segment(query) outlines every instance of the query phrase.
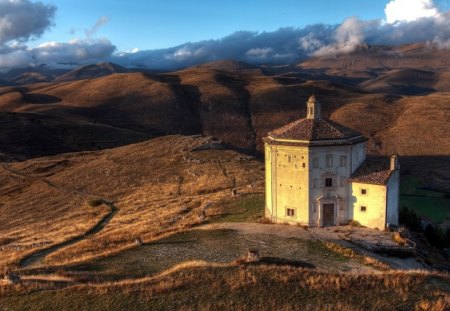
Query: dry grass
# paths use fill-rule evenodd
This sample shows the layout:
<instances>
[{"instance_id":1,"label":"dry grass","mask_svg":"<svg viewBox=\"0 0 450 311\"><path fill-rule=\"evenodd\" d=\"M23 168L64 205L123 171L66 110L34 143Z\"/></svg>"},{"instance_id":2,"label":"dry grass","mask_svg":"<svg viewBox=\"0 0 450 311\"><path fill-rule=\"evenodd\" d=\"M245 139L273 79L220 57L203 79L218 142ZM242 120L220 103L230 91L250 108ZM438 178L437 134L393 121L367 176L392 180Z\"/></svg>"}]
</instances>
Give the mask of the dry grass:
<instances>
[{"instance_id":1,"label":"dry grass","mask_svg":"<svg viewBox=\"0 0 450 311\"><path fill-rule=\"evenodd\" d=\"M419 271L405 272L393 271L380 274L333 274L321 273L306 269L283 266L220 264L211 264L196 261L181 264L153 277L94 285L81 285L58 290L47 290L58 288L56 284L35 284L0 287L3 305L17 308L34 303L41 308L53 309L57 305L60 311L75 307L79 310L103 310L106 306L111 310L215 310L220 309L251 310L426 310L444 311L450 306L449 279L447 275Z\"/></svg>"},{"instance_id":2,"label":"dry grass","mask_svg":"<svg viewBox=\"0 0 450 311\"><path fill-rule=\"evenodd\" d=\"M324 244L327 248L337 253L349 258L353 258L358 260L362 262L367 265L372 266L378 269L383 270L389 270L390 266L372 257L363 255L341 245L332 242L326 241L325 240Z\"/></svg>"},{"instance_id":3,"label":"dry grass","mask_svg":"<svg viewBox=\"0 0 450 311\"><path fill-rule=\"evenodd\" d=\"M24 256L35 251L61 242L84 233L94 226L109 210L107 206L91 207L87 202L91 195L115 202L118 211L104 229L87 239L53 253L45 260L49 264L66 264L106 255L134 246L134 240L138 237L147 242L199 224L198 214L206 206L216 202L225 202L231 198L231 188L238 189L240 193L262 191L262 164L252 158L244 157L233 151L203 151L189 152L190 148L209 142L208 138L170 136L124 147L98 152L90 152L79 154L69 154L12 164L7 167L21 174L14 174L5 170L0 170L0 202L3 206L0 210L0 218L2 222L1 235L5 237L14 237L14 241L4 245L0 262L1 267L11 266Z\"/></svg>"}]
</instances>

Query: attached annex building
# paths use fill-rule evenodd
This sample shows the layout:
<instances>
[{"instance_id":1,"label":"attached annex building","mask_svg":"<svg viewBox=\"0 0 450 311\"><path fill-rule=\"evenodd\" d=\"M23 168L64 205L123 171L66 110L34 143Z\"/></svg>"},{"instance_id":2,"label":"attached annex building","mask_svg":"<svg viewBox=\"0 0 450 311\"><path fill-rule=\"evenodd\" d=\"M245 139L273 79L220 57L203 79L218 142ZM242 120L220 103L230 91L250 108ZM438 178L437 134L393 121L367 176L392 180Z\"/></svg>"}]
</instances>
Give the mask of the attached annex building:
<instances>
[{"instance_id":1,"label":"attached annex building","mask_svg":"<svg viewBox=\"0 0 450 311\"><path fill-rule=\"evenodd\" d=\"M393 155L388 163L382 160L366 158L366 138L358 132L321 117L321 105L312 94L307 103L307 117L293 122L271 132L264 139L265 147L266 217L274 222L306 225L313 227L330 226L348 224L350 220L354 220L367 227L385 230L390 225L398 225L399 205L399 165L397 156Z\"/></svg>"}]
</instances>

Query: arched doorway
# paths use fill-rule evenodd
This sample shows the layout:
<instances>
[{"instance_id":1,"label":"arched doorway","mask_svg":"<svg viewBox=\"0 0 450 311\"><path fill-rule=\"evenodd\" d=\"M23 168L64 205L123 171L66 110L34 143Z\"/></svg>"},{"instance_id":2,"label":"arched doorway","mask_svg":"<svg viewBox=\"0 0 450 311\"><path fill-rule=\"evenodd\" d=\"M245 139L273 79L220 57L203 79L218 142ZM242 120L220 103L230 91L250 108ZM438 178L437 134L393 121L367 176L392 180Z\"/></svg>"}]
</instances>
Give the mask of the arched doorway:
<instances>
[{"instance_id":1,"label":"arched doorway","mask_svg":"<svg viewBox=\"0 0 450 311\"><path fill-rule=\"evenodd\" d=\"M340 213L340 207L342 207L344 201L337 194L333 194L327 193L328 194L322 195L315 200L315 205L318 210L317 218L316 219L318 227L339 225Z\"/></svg>"},{"instance_id":2,"label":"arched doorway","mask_svg":"<svg viewBox=\"0 0 450 311\"><path fill-rule=\"evenodd\" d=\"M322 205L322 226L334 226L335 224L335 204L333 203L325 203L323 204Z\"/></svg>"}]
</instances>

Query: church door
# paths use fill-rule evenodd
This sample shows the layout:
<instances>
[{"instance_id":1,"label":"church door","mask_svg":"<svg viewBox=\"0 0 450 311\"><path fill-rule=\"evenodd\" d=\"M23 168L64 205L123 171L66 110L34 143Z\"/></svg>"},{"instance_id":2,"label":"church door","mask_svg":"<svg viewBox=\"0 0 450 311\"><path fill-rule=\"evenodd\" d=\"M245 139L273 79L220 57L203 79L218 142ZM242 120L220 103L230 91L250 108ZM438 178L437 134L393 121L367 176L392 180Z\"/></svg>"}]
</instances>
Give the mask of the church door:
<instances>
[{"instance_id":1,"label":"church door","mask_svg":"<svg viewBox=\"0 0 450 311\"><path fill-rule=\"evenodd\" d=\"M335 225L334 220L334 204L330 203L332 204L323 204L323 220L322 225L325 226L331 226Z\"/></svg>"}]
</instances>

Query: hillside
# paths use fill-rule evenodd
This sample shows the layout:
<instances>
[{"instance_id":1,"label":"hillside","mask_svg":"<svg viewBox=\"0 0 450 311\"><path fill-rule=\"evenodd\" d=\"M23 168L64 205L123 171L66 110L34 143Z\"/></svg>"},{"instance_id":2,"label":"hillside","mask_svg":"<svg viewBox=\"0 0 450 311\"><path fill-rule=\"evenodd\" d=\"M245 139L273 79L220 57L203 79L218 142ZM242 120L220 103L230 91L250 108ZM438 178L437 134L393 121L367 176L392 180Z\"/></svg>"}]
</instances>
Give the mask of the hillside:
<instances>
[{"instance_id":1,"label":"hillside","mask_svg":"<svg viewBox=\"0 0 450 311\"><path fill-rule=\"evenodd\" d=\"M0 274L11 269L21 275L21 284L9 285L0 279L1 306L15 309L30 305L49 310L56 309L103 310L107 305L111 310L132 309L214 309L235 304L245 309L262 309L284 306L288 309L303 305L306 299L322 310L332 300L334 309L343 309L382 306L385 310L406 309L416 307L444 309L449 305L448 277L440 273L410 270L423 266L413 258L392 258L361 250L354 245L349 248L340 245L355 235L367 237L367 229L350 227L330 230L261 223L264 206L264 173L263 162L255 158L226 148L210 137L173 135L107 150L63 154L11 163L2 163L0 167L0 250ZM260 263L246 263L242 258L253 247L261 251ZM393 244L390 233L373 230L374 241ZM282 294L289 288L291 295L288 302ZM388 267L406 269L410 271L388 271ZM371 287L370 291L360 291L361 287Z\"/></svg>"},{"instance_id":2,"label":"hillside","mask_svg":"<svg viewBox=\"0 0 450 311\"><path fill-rule=\"evenodd\" d=\"M206 69L211 69L227 71L231 71L248 70L257 69L257 67L244 62L237 61L231 60L221 60L196 66L194 67Z\"/></svg>"},{"instance_id":3,"label":"hillside","mask_svg":"<svg viewBox=\"0 0 450 311\"><path fill-rule=\"evenodd\" d=\"M110 148L148 139L154 135L146 134L131 130L118 128L103 124L90 122L85 120L61 116L44 115L37 113L8 113L0 112L0 140L2 144L0 156L0 160L23 159L45 155L52 155L64 152L71 152L83 150L94 150Z\"/></svg>"},{"instance_id":4,"label":"hillside","mask_svg":"<svg viewBox=\"0 0 450 311\"><path fill-rule=\"evenodd\" d=\"M394 69L383 72L376 78L364 82L360 85L363 89L372 93L383 93L401 95L417 95L430 93L435 91L435 86L438 82L440 77L439 73L429 71L413 69Z\"/></svg>"},{"instance_id":5,"label":"hillside","mask_svg":"<svg viewBox=\"0 0 450 311\"><path fill-rule=\"evenodd\" d=\"M297 71L279 71L271 73L251 70L228 71L198 67L194 67L179 71L161 74L139 73L116 73L99 78L66 82L32 84L22 87L0 88L0 112L29 113L106 126L116 131L131 131L148 138L158 135L173 134L193 135L199 133L216 137L224 142L249 151L262 151L262 138L267 132L305 115L305 102L314 91L323 104L324 115L336 121L360 131L370 139L369 152L375 155L397 153L412 161L405 161L404 169L417 168L417 164L431 156L440 158L430 164L433 168L421 165L420 176L428 176L430 171L443 166L438 181L428 178L425 183L430 186L442 185L444 190L450 190L444 181L450 176L446 163L449 152L448 137L450 126L446 92L432 91L446 88L445 73L420 69L391 69L367 77L351 78L341 78L337 72L320 73ZM65 132L63 123L52 123L49 137ZM68 151L66 147L58 143L60 135L52 138L55 142L53 154ZM142 140L132 135L128 140L112 139L118 142L134 142ZM85 143L69 150L92 150ZM20 145L9 149L24 149L21 139L9 143ZM21 124L12 124L12 131ZM94 131L90 140L96 140ZM33 155L39 155L39 147ZM314 76L320 80L311 80ZM410 94L424 95L419 97Z\"/></svg>"},{"instance_id":6,"label":"hillside","mask_svg":"<svg viewBox=\"0 0 450 311\"><path fill-rule=\"evenodd\" d=\"M49 76L45 74L37 72L25 72L9 80L11 82L14 84L20 84L18 85L37 83L44 82L48 82L52 80L52 77Z\"/></svg>"},{"instance_id":7,"label":"hillside","mask_svg":"<svg viewBox=\"0 0 450 311\"><path fill-rule=\"evenodd\" d=\"M58 289L56 280L52 285L29 285L20 292L12 286L4 290L2 302L5 307L23 309L31 305L47 310L121 310L225 310L231 309L244 310L342 310L445 310L449 305L448 275L417 272L410 273L397 271L378 274L332 274L318 273L309 269L284 266L232 264L213 265L202 262L192 262L181 265L154 277L97 285L76 285Z\"/></svg>"},{"instance_id":8,"label":"hillside","mask_svg":"<svg viewBox=\"0 0 450 311\"><path fill-rule=\"evenodd\" d=\"M414 43L414 44L395 46L379 46L361 45L352 52L347 54L343 54L324 56L313 57L299 64L300 68L321 68L353 70L379 69L383 69L387 68L394 69L410 68L423 69L435 68L440 69L450 69L450 54L449 50L442 49L422 43Z\"/></svg>"},{"instance_id":9,"label":"hillside","mask_svg":"<svg viewBox=\"0 0 450 311\"><path fill-rule=\"evenodd\" d=\"M96 78L108 75L115 73L123 73L128 72L128 69L119 65L112 63L104 62L101 63L83 66L79 67L60 76L55 79L56 82L71 81Z\"/></svg>"},{"instance_id":10,"label":"hillside","mask_svg":"<svg viewBox=\"0 0 450 311\"><path fill-rule=\"evenodd\" d=\"M92 237L54 253L47 260L54 263L73 262L100 256L134 246L134 240L138 237L145 241L194 226L199 222L198 213L208 205L233 199L231 189L241 194L256 192L261 194L263 187L263 175L262 164L253 158L228 150L190 151L196 147L211 144L211 138L197 137L168 136L109 150L67 154L0 165L0 218L2 225L0 229L2 256L0 260L0 267L15 266L24 256L74 238L101 223L102 231ZM89 204L90 200L95 198L114 203L98 206ZM108 217L106 222L100 222L104 217Z\"/></svg>"}]
</instances>

